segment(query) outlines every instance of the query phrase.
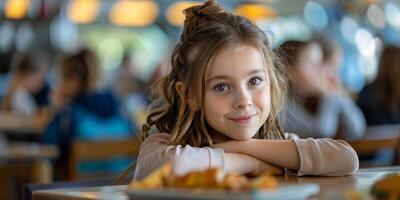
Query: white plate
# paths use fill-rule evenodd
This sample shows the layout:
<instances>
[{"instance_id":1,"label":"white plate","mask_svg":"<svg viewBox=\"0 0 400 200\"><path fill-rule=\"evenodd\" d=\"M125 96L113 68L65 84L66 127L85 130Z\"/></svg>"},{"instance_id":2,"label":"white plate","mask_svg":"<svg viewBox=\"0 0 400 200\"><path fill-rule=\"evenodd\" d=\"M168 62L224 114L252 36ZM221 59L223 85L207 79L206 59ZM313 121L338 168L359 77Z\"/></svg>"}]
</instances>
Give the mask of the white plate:
<instances>
[{"instance_id":1,"label":"white plate","mask_svg":"<svg viewBox=\"0 0 400 200\"><path fill-rule=\"evenodd\" d=\"M260 190L249 192L229 192L214 190L198 190L176 189L143 190L129 189L128 188L127 193L130 199L179 199L202 200L206 200L215 199L219 200L250 199L287 200L295 200L306 199L311 196L319 193L319 189L320 189L318 184L290 184L281 186L274 190Z\"/></svg>"}]
</instances>

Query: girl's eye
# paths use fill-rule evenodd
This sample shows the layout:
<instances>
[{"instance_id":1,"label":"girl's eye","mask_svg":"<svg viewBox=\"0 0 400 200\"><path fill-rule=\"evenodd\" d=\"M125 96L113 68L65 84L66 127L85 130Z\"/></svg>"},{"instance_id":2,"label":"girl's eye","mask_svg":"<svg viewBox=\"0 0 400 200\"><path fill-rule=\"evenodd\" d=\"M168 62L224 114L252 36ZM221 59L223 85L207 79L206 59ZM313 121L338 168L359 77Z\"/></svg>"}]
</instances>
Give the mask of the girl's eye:
<instances>
[{"instance_id":1,"label":"girl's eye","mask_svg":"<svg viewBox=\"0 0 400 200\"><path fill-rule=\"evenodd\" d=\"M262 84L260 83L264 80L260 77L255 77L251 79L250 80L248 84L250 86L256 86L260 84Z\"/></svg>"},{"instance_id":2,"label":"girl's eye","mask_svg":"<svg viewBox=\"0 0 400 200\"><path fill-rule=\"evenodd\" d=\"M219 84L213 87L213 91L214 90L218 92L223 92L229 90L230 88L227 84L223 83L224 84Z\"/></svg>"}]
</instances>

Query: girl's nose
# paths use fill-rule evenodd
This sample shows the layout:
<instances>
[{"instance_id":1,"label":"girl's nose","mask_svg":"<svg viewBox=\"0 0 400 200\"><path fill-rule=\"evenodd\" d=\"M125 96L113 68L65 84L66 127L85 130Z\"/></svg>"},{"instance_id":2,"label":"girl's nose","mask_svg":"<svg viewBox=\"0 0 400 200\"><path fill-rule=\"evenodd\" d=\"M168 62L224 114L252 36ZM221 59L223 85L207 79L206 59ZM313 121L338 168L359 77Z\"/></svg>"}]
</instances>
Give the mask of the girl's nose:
<instances>
[{"instance_id":1,"label":"girl's nose","mask_svg":"<svg viewBox=\"0 0 400 200\"><path fill-rule=\"evenodd\" d=\"M249 107L252 106L251 96L247 89L242 89L237 91L236 99L234 104L234 108L237 109L244 109Z\"/></svg>"}]
</instances>

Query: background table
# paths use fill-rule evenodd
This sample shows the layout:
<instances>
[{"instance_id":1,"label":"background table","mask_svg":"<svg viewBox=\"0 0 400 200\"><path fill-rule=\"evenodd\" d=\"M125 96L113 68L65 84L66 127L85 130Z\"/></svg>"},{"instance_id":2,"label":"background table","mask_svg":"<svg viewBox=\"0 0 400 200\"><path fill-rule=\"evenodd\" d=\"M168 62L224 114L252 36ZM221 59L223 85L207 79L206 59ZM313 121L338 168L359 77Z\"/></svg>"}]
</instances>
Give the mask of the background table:
<instances>
[{"instance_id":1,"label":"background table","mask_svg":"<svg viewBox=\"0 0 400 200\"><path fill-rule=\"evenodd\" d=\"M0 152L0 181L1 195L0 199L22 199L23 195L23 188L26 183L48 183L52 181L53 177L53 169L50 160L59 156L59 151L57 146L53 145L43 145L35 143L9 143L5 146L3 146Z\"/></svg>"}]
</instances>

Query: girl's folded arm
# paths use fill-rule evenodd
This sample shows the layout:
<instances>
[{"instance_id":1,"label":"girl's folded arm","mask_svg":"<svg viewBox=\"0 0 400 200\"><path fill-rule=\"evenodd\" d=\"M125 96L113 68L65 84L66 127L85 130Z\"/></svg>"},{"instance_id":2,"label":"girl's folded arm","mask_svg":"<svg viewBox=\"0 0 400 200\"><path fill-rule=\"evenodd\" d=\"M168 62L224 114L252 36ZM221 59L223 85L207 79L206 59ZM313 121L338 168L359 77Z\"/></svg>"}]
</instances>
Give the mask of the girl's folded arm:
<instances>
[{"instance_id":1,"label":"girl's folded arm","mask_svg":"<svg viewBox=\"0 0 400 200\"><path fill-rule=\"evenodd\" d=\"M141 145L135 172L135 180L140 180L145 177L151 172L167 162L171 162L173 165L174 172L180 175L184 174L190 171L199 170L203 170L212 167L223 169L227 171L234 171L242 174L250 172L255 164L247 161L256 160L254 159L250 159L248 155L229 153L224 154L223 149L206 147L201 148L193 147L187 145L183 147L180 145L175 146L167 144L170 138L169 134L161 133L159 134L154 134L148 137ZM226 162L227 166L224 166Z\"/></svg>"},{"instance_id":2,"label":"girl's folded arm","mask_svg":"<svg viewBox=\"0 0 400 200\"><path fill-rule=\"evenodd\" d=\"M281 167L287 168L293 170L298 170L300 166L299 155L296 146L294 142L290 140L274 140L254 139L243 141L233 141L235 140L214 145L216 147L222 148L227 152L241 153L249 155L268 163Z\"/></svg>"},{"instance_id":3,"label":"girl's folded arm","mask_svg":"<svg viewBox=\"0 0 400 200\"><path fill-rule=\"evenodd\" d=\"M324 139L315 139L310 138L306 139L280 140L265 140L255 139L244 141L231 141L215 145L215 147L221 147L227 152L234 152L247 154L268 163L293 170L298 171L298 175L315 175L338 176L351 174L358 170L358 158L356 153L350 145L342 140Z\"/></svg>"},{"instance_id":4,"label":"girl's folded arm","mask_svg":"<svg viewBox=\"0 0 400 200\"><path fill-rule=\"evenodd\" d=\"M356 172L359 168L359 164L358 157L354 149L346 142L342 140L336 140L328 138L322 139L315 139L310 138L306 139L297 139L293 140L296 144L300 157L300 168L298 171L298 176L307 175L313 175L336 176L342 176L352 174Z\"/></svg>"}]
</instances>

